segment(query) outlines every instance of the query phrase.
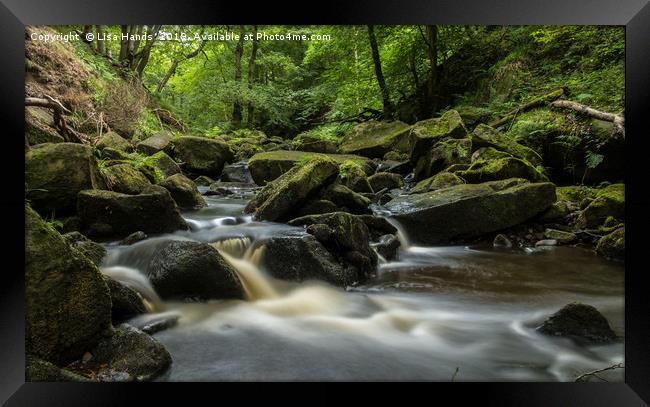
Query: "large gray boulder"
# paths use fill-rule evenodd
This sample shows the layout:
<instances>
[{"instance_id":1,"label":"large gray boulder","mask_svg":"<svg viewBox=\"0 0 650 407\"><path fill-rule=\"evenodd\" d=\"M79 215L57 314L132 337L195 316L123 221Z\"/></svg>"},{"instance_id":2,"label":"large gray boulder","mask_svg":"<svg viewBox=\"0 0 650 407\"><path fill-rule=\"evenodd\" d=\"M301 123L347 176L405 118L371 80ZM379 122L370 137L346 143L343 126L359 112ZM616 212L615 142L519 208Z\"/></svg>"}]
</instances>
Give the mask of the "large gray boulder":
<instances>
[{"instance_id":1,"label":"large gray boulder","mask_svg":"<svg viewBox=\"0 0 650 407\"><path fill-rule=\"evenodd\" d=\"M409 237L414 243L431 244L476 237L513 226L532 218L542 212L556 201L555 185L551 183L530 183L526 180L513 178L508 180L488 182L480 184L462 184L425 193L398 197L389 202L386 207L406 230Z\"/></svg>"},{"instance_id":2,"label":"large gray boulder","mask_svg":"<svg viewBox=\"0 0 650 407\"><path fill-rule=\"evenodd\" d=\"M136 146L136 150L141 153L147 155L152 155L164 150L169 149L172 136L170 132L166 131L160 131L152 136L140 142Z\"/></svg>"},{"instance_id":3,"label":"large gray boulder","mask_svg":"<svg viewBox=\"0 0 650 407\"><path fill-rule=\"evenodd\" d=\"M225 164L233 159L233 154L227 143L221 140L212 139L203 137L185 136L176 139L172 141L176 160L185 163L185 168L189 171L194 173L216 177L220 175Z\"/></svg>"},{"instance_id":4,"label":"large gray boulder","mask_svg":"<svg viewBox=\"0 0 650 407\"><path fill-rule=\"evenodd\" d=\"M372 158L380 158L390 151L410 152L410 146L409 132L412 126L400 121L375 121L371 120L357 125L342 139L339 149L340 153L345 154L354 154Z\"/></svg>"}]
</instances>

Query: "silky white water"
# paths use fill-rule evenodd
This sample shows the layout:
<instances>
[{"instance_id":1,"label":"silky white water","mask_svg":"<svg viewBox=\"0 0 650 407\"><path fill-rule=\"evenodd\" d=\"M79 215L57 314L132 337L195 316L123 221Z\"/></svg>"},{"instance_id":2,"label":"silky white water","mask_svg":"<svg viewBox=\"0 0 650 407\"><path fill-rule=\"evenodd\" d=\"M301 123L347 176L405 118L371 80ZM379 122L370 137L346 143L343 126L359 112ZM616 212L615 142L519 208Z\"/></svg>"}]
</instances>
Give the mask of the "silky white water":
<instances>
[{"instance_id":1,"label":"silky white water","mask_svg":"<svg viewBox=\"0 0 650 407\"><path fill-rule=\"evenodd\" d=\"M173 359L172 367L160 380L184 381L248 380L450 380L456 370L455 380L482 380L569 381L584 372L623 362L623 342L603 346L579 347L568 340L541 336L534 329L544 318L569 302L580 301L597 307L607 318L618 336L623 336L623 266L600 258L582 249L559 247L551 249L524 251L469 247L419 247L409 245L405 231L398 232L402 246L398 261L382 262L375 277L364 285L342 289L319 282L291 283L270 278L263 271L264 240L292 227L280 224L255 222L241 214L246 199L206 197L209 207L186 214L192 230L148 239L130 246L108 245L109 253L101 270L114 277L119 270L129 270L127 280L140 281L133 288L148 290L147 285L129 273L138 273L143 278L146 266L159 245L171 239L189 239L213 244L237 270L248 300L211 301L206 303L164 303L166 311L181 316L177 326L154 335L169 349Z\"/></svg>"}]
</instances>

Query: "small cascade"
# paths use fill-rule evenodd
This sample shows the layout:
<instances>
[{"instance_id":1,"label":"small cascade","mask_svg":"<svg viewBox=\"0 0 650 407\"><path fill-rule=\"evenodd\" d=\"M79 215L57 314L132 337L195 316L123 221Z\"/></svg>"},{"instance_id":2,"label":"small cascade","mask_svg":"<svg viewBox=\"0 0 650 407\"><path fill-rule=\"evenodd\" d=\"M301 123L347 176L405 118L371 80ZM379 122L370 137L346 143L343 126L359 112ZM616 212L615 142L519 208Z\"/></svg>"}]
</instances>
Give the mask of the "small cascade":
<instances>
[{"instance_id":1,"label":"small cascade","mask_svg":"<svg viewBox=\"0 0 650 407\"><path fill-rule=\"evenodd\" d=\"M165 307L162 301L152 286L148 278L136 269L128 267L118 266L113 266L111 267L102 267L101 272L112 279L121 283L138 292L143 297L144 301L143 301L149 312L156 312L163 311Z\"/></svg>"},{"instance_id":2,"label":"small cascade","mask_svg":"<svg viewBox=\"0 0 650 407\"><path fill-rule=\"evenodd\" d=\"M247 237L243 238L233 238L211 243L220 253L235 269L246 293L247 299L252 300L279 298L279 294L272 284L271 279L260 270L259 265L264 252L264 245L254 246L250 238Z\"/></svg>"}]
</instances>

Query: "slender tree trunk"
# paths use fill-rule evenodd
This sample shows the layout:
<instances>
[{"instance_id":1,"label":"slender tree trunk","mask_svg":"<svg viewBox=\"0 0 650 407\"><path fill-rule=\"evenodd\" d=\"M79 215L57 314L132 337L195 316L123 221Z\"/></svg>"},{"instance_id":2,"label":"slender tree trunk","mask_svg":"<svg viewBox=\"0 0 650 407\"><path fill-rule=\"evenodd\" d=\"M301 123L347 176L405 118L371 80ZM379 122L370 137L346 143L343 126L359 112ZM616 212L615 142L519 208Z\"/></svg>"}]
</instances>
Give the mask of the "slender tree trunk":
<instances>
[{"instance_id":1,"label":"slender tree trunk","mask_svg":"<svg viewBox=\"0 0 650 407\"><path fill-rule=\"evenodd\" d=\"M374 66L376 78L381 91L383 103L383 114L385 119L389 118L392 112L392 107L390 101L388 89L387 89L382 71L381 62L373 25L368 25L368 32Z\"/></svg>"},{"instance_id":2,"label":"slender tree trunk","mask_svg":"<svg viewBox=\"0 0 650 407\"><path fill-rule=\"evenodd\" d=\"M414 83L414 89L417 91L419 84L419 79L417 70L416 59L416 49L414 48L411 50L409 63Z\"/></svg>"},{"instance_id":3,"label":"slender tree trunk","mask_svg":"<svg viewBox=\"0 0 650 407\"><path fill-rule=\"evenodd\" d=\"M438 72L437 60L438 58L437 39L438 29L436 25L426 25L426 38L428 49L428 53L430 64L430 71L427 84L427 103L429 104L429 108L434 112L437 110L435 94L437 84Z\"/></svg>"},{"instance_id":4,"label":"slender tree trunk","mask_svg":"<svg viewBox=\"0 0 650 407\"><path fill-rule=\"evenodd\" d=\"M178 59L173 61L165 76L158 85L156 89L156 93L160 93L166 84L169 80L175 73L178 66L181 62L191 59L197 56L203 49L206 44L206 40L202 40L199 46L192 52L182 57L182 59ZM200 34L202 36L204 31L202 30Z\"/></svg>"},{"instance_id":5,"label":"slender tree trunk","mask_svg":"<svg viewBox=\"0 0 650 407\"><path fill-rule=\"evenodd\" d=\"M151 38L147 38L145 45L134 64L136 67L136 71L137 75L141 78L143 74L144 69L148 63L151 50L157 38L159 32L162 26L160 25L154 25L151 29Z\"/></svg>"},{"instance_id":6,"label":"slender tree trunk","mask_svg":"<svg viewBox=\"0 0 650 407\"><path fill-rule=\"evenodd\" d=\"M103 29L101 25L96 25L96 32L97 36L96 41L97 45L96 46L97 52L101 55L106 55L105 48L103 37L104 33L103 34Z\"/></svg>"},{"instance_id":7,"label":"slender tree trunk","mask_svg":"<svg viewBox=\"0 0 650 407\"><path fill-rule=\"evenodd\" d=\"M235 50L235 82L240 84L241 80L241 59L243 54L244 44L244 40L245 28L242 24L240 27L240 33L239 40L237 46ZM242 105L240 101L236 100L233 105L233 112L232 119L234 126L240 126L242 119Z\"/></svg>"},{"instance_id":8,"label":"slender tree trunk","mask_svg":"<svg viewBox=\"0 0 650 407\"><path fill-rule=\"evenodd\" d=\"M126 25L121 25L121 37L120 46L119 61L122 62L126 60L128 55L128 50L129 42L128 37L130 30L130 26Z\"/></svg>"},{"instance_id":9,"label":"slender tree trunk","mask_svg":"<svg viewBox=\"0 0 650 407\"><path fill-rule=\"evenodd\" d=\"M255 63L258 46L257 33L257 27L255 24L253 27L253 40L251 54L249 61L248 68L248 87L252 90L255 77ZM247 124L249 128L253 128L254 116L254 106L252 102L249 102L247 106Z\"/></svg>"}]
</instances>

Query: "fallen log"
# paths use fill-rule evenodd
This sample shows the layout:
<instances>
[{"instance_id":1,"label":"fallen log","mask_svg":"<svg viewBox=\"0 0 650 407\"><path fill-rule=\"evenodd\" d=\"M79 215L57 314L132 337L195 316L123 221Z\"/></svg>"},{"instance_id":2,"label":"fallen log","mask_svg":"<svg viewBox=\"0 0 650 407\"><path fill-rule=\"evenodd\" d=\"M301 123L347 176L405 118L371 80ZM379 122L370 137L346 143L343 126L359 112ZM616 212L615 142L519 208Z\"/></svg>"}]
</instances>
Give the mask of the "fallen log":
<instances>
[{"instance_id":1,"label":"fallen log","mask_svg":"<svg viewBox=\"0 0 650 407\"><path fill-rule=\"evenodd\" d=\"M61 104L58 100L46 95L45 98L25 97L25 106L32 106L48 108L53 110L53 114L54 124L59 134L63 137L66 142L73 142L85 144L93 144L92 139L82 133L78 132L67 125L63 113L70 113L70 111Z\"/></svg>"},{"instance_id":2,"label":"fallen log","mask_svg":"<svg viewBox=\"0 0 650 407\"><path fill-rule=\"evenodd\" d=\"M554 91L544 95L540 96L521 106L507 113L506 115L499 119L488 124L493 128L497 128L508 122L513 120L521 113L525 112L534 108L548 105L551 102L561 97L565 94L566 90L565 88L561 88Z\"/></svg>"},{"instance_id":3,"label":"fallen log","mask_svg":"<svg viewBox=\"0 0 650 407\"><path fill-rule=\"evenodd\" d=\"M604 121L612 122L623 135L624 138L624 131L625 121L623 113L616 114L600 111L585 105L576 102L565 100L555 100L550 104L552 107L570 109L582 114Z\"/></svg>"}]
</instances>

